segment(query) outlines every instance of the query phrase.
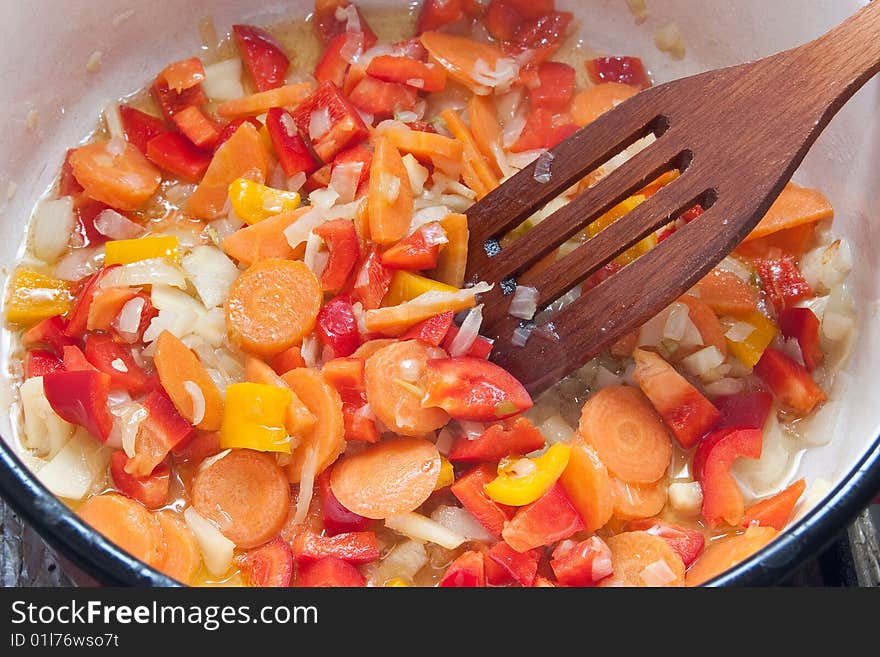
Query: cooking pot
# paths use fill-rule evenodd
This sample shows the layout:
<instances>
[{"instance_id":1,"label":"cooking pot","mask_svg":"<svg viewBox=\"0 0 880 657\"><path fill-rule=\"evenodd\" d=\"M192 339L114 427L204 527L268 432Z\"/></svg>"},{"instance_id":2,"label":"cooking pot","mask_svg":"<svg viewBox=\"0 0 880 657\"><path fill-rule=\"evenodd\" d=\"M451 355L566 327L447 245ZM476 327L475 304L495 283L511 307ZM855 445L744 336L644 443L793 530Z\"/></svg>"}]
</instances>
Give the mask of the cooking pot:
<instances>
[{"instance_id":1,"label":"cooking pot","mask_svg":"<svg viewBox=\"0 0 880 657\"><path fill-rule=\"evenodd\" d=\"M237 0L32 0L25 3L7 3L0 28L2 89L0 101L0 257L4 278L21 254L23 236L33 204L54 180L66 149L91 132L105 103L143 87L169 62L199 53L198 20L209 15L222 34L235 22L266 24L309 14L310 0L247 2ZM827 491L795 524L763 550L711 582L718 585L772 584L828 544L870 499L880 483L880 405L875 387L880 383L880 331L876 331L880 278L880 188L874 179L880 166L880 82L872 81L848 103L813 147L795 179L823 190L835 206L834 232L852 244L855 265L848 282L857 307L858 335L845 371L847 386L836 396L840 411L827 444L807 450L799 461L799 474L811 482L828 481ZM649 19L638 25L625 0L557 0L557 6L576 12L578 37L596 51L642 56L658 82L764 56L818 36L865 4L863 0L780 0L770 3L760 0L648 0ZM9 412L0 421L0 492L74 568L104 584L170 585L174 582L124 553L84 525L63 503L46 490L15 455L15 430ZM679 60L657 50L654 41L656 30L672 21L680 28L687 54ZM15 391L5 382L2 408L14 409ZM358 0L367 10L390 2ZM8 335L0 346L8 356Z\"/></svg>"}]
</instances>

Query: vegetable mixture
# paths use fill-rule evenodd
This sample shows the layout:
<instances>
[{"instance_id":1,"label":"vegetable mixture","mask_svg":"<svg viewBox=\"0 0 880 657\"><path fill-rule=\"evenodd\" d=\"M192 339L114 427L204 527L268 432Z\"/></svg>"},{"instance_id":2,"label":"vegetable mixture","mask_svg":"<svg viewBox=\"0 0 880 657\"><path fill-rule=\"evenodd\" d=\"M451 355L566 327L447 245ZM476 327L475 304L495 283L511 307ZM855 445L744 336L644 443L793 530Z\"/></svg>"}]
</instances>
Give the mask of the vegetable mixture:
<instances>
[{"instance_id":1,"label":"vegetable mixture","mask_svg":"<svg viewBox=\"0 0 880 657\"><path fill-rule=\"evenodd\" d=\"M738 250L666 310L537 399L492 360L493 341L481 336L480 295L492 282L465 286L468 206L579 128L652 83L641 60L626 55L581 59L565 40L576 20L549 0L424 0L413 32L380 42L363 12L345 0L320 0L290 48L260 26L234 25L229 43L160 70L148 91L105 109L104 124L86 144L67 151L56 190L35 209L26 258L11 276L4 310L20 349L14 363L21 408L20 450L41 481L106 538L182 583L266 586L677 586L703 583L768 544L797 513L808 482L791 480L800 450L829 438L835 410L831 385L853 331L852 306L842 284L850 265L847 244L830 239L831 204L820 192L790 184ZM677 177L672 170L603 216L537 267L544 266L591 237ZM589 290L701 214L698 205L582 283ZM604 165L505 238L512 241L650 142L650 136ZM582 289L541 310L527 288L517 289L509 312L526 320L552 313ZM317 62L310 61L306 44L315 37L322 44Z\"/></svg>"}]
</instances>

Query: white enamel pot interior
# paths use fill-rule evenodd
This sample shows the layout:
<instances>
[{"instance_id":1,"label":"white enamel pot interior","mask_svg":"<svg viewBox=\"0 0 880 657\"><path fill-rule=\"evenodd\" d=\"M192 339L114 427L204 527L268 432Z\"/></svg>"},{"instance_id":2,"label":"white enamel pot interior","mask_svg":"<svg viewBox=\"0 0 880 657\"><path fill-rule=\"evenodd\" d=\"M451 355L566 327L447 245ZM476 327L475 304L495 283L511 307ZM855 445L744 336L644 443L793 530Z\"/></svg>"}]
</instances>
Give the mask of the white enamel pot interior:
<instances>
[{"instance_id":1,"label":"white enamel pot interior","mask_svg":"<svg viewBox=\"0 0 880 657\"><path fill-rule=\"evenodd\" d=\"M24 3L6 2L0 30L0 77L4 81L0 95L0 261L5 275L16 261L32 206L56 176L66 148L79 142L94 126L103 105L143 87L168 62L199 53L198 21L210 15L222 34L235 22L269 24L284 18L307 15L313 4L304 0L249 2L232 0L31 0ZM880 168L880 122L876 121L880 88L876 80L857 94L837 116L810 152L795 179L822 188L836 208L834 232L847 238L853 247L855 266L849 280L857 304L859 332L846 371L850 381L833 438L827 445L809 450L799 464L799 474L811 482L823 479L831 483L827 494L792 528L770 546L714 582L724 584L768 582L777 579L825 545L870 498L878 484L880 417L877 389L880 376L880 340L876 314L880 292L880 193L875 174ZM658 82L767 55L814 38L864 5L864 1L762 0L649 0L650 19L637 26L624 0L557 0L557 5L575 12L581 39L600 52L642 56ZM170 584L168 580L117 549L81 524L30 475L4 444L0 447L0 491L66 558L105 583ZM678 62L655 48L653 36L658 27L673 20L683 33L688 56ZM89 74L86 63L95 51L102 52L100 71ZM0 419L0 433L12 437L9 418ZM362 7L390 4L363 0Z\"/></svg>"}]
</instances>

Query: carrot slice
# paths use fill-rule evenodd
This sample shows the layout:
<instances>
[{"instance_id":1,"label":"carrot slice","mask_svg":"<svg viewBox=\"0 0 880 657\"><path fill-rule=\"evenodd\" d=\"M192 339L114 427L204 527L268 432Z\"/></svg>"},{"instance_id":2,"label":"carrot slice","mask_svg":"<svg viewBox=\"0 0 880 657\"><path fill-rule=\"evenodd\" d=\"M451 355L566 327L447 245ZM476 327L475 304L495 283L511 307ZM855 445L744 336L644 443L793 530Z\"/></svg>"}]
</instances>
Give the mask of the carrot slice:
<instances>
[{"instance_id":1,"label":"carrot slice","mask_svg":"<svg viewBox=\"0 0 880 657\"><path fill-rule=\"evenodd\" d=\"M199 546L192 532L183 520L175 512L164 510L153 514L161 528L164 541L164 546L156 568L165 574L183 584L190 585L200 567L202 559Z\"/></svg>"},{"instance_id":2,"label":"carrot slice","mask_svg":"<svg viewBox=\"0 0 880 657\"><path fill-rule=\"evenodd\" d=\"M623 83L610 82L597 85L584 90L575 95L570 113L575 123L582 127L590 123L606 112L612 109L618 104L626 100L639 92L638 88Z\"/></svg>"},{"instance_id":3,"label":"carrot slice","mask_svg":"<svg viewBox=\"0 0 880 657\"><path fill-rule=\"evenodd\" d=\"M344 429L344 421L341 398L336 390L324 378L318 371L303 368L299 368L286 373L282 379L316 419L315 427L303 434L301 442L294 452L287 470L290 481L295 483L300 480L309 450L317 449L317 475L335 461L345 448Z\"/></svg>"},{"instance_id":4,"label":"carrot slice","mask_svg":"<svg viewBox=\"0 0 880 657\"><path fill-rule=\"evenodd\" d=\"M742 525L747 527L753 524L772 527L780 532L789 521L795 506L806 488L805 479L800 479L784 490L771 497L762 500L752 505L744 514Z\"/></svg>"},{"instance_id":5,"label":"carrot slice","mask_svg":"<svg viewBox=\"0 0 880 657\"><path fill-rule=\"evenodd\" d=\"M746 316L757 310L758 291L741 278L732 272L718 269L714 269L698 282L695 288L699 293L699 300L718 315Z\"/></svg>"},{"instance_id":6,"label":"carrot slice","mask_svg":"<svg viewBox=\"0 0 880 657\"><path fill-rule=\"evenodd\" d=\"M833 209L827 198L820 191L788 183L765 215L743 242L746 242L763 237L781 230L788 229L805 224L813 223L833 216Z\"/></svg>"},{"instance_id":7,"label":"carrot slice","mask_svg":"<svg viewBox=\"0 0 880 657\"><path fill-rule=\"evenodd\" d=\"M399 152L411 154L420 161L427 162L433 162L438 158L445 158L451 160L460 160L462 155L462 144L456 140L439 134L416 130L391 129L382 133Z\"/></svg>"},{"instance_id":8,"label":"carrot slice","mask_svg":"<svg viewBox=\"0 0 880 657\"><path fill-rule=\"evenodd\" d=\"M219 390L197 357L186 345L167 330L162 332L156 342L154 361L162 386L168 394L177 410L185 419L198 428L207 431L219 430L223 414L223 400ZM204 409L201 419L195 417L196 404L189 384L194 384L201 392L204 402Z\"/></svg>"},{"instance_id":9,"label":"carrot slice","mask_svg":"<svg viewBox=\"0 0 880 657\"><path fill-rule=\"evenodd\" d=\"M226 303L226 320L229 337L233 343L245 351L263 356L271 356L279 353L299 342L312 331L323 300L323 291L319 281L302 261L267 259L255 263L240 276L233 285Z\"/></svg>"},{"instance_id":10,"label":"carrot slice","mask_svg":"<svg viewBox=\"0 0 880 657\"><path fill-rule=\"evenodd\" d=\"M481 59L489 69L494 70L496 66L497 60L504 57L502 51L488 43L475 41L468 38L435 31L423 32L420 38L422 44L428 52L430 60L445 68L450 77L468 87L476 93L485 94L489 91L487 87L477 82L472 75L479 69L477 62Z\"/></svg>"},{"instance_id":11,"label":"carrot slice","mask_svg":"<svg viewBox=\"0 0 880 657\"><path fill-rule=\"evenodd\" d=\"M467 109L470 128L475 143L481 152L489 162L497 176L503 175L503 170L498 160L498 154L501 148L501 130L494 101L490 96L473 95L468 104Z\"/></svg>"},{"instance_id":12,"label":"carrot slice","mask_svg":"<svg viewBox=\"0 0 880 657\"><path fill-rule=\"evenodd\" d=\"M463 286L467 263L469 233L467 223L467 217L463 214L454 213L446 216L440 223L446 233L448 243L440 250L436 268L428 273L428 277L460 289Z\"/></svg>"},{"instance_id":13,"label":"carrot slice","mask_svg":"<svg viewBox=\"0 0 880 657\"><path fill-rule=\"evenodd\" d=\"M310 208L305 207L271 217L252 225L241 228L228 235L222 240L221 245L225 253L239 262L249 265L261 260L276 258L281 259L295 259L302 254L303 248L293 250L284 234L285 230L299 219Z\"/></svg>"},{"instance_id":14,"label":"carrot slice","mask_svg":"<svg viewBox=\"0 0 880 657\"><path fill-rule=\"evenodd\" d=\"M687 586L698 586L720 574L757 552L770 542L779 532L772 527L752 526L742 533L723 537L711 542L690 568L687 574L686 581Z\"/></svg>"},{"instance_id":15,"label":"carrot slice","mask_svg":"<svg viewBox=\"0 0 880 657\"><path fill-rule=\"evenodd\" d=\"M594 448L601 462L605 464L611 473L624 482L640 484L652 484L665 475L671 461L672 451L672 442L662 421L656 414L644 395L634 388L626 386L610 386L600 390L585 403L582 410L578 431L585 441Z\"/></svg>"},{"instance_id":16,"label":"carrot slice","mask_svg":"<svg viewBox=\"0 0 880 657\"><path fill-rule=\"evenodd\" d=\"M290 503L289 483L272 455L247 449L233 449L220 459L200 468L193 479L191 493L193 506L201 515L217 523L223 534L238 546L244 548L255 547L264 543L278 533L285 521Z\"/></svg>"},{"instance_id":17,"label":"carrot slice","mask_svg":"<svg viewBox=\"0 0 880 657\"><path fill-rule=\"evenodd\" d=\"M423 408L421 403L424 396L424 381L428 360L443 351L430 347L417 340L392 343L378 351L367 359L365 369L365 379L367 399L373 412L391 431L410 436L422 436L443 426L449 421L449 416L443 409L435 407Z\"/></svg>"},{"instance_id":18,"label":"carrot slice","mask_svg":"<svg viewBox=\"0 0 880 657\"><path fill-rule=\"evenodd\" d=\"M136 290L128 287L106 287L96 290L88 307L87 330L109 330L111 324L121 310L125 303L137 295Z\"/></svg>"},{"instance_id":19,"label":"carrot slice","mask_svg":"<svg viewBox=\"0 0 880 657\"><path fill-rule=\"evenodd\" d=\"M413 195L409 177L400 153L387 138L381 136L376 145L371 162L368 195L368 205L370 234L372 241L381 244L390 244L403 238L408 233L413 207Z\"/></svg>"},{"instance_id":20,"label":"carrot slice","mask_svg":"<svg viewBox=\"0 0 880 657\"><path fill-rule=\"evenodd\" d=\"M480 151L470 130L454 110L449 108L442 111L441 115L450 131L462 145L462 169L461 174L465 184L476 192L477 199L481 198L498 186L499 180L490 168L486 159Z\"/></svg>"},{"instance_id":21,"label":"carrot slice","mask_svg":"<svg viewBox=\"0 0 880 657\"><path fill-rule=\"evenodd\" d=\"M706 347L713 346L717 348L726 359L728 348L724 333L725 331L715 313L705 302L691 295L687 294L679 298L678 301L688 306L688 314L690 319L699 331L703 342L703 346L678 347L670 356L670 360L679 360Z\"/></svg>"},{"instance_id":22,"label":"carrot slice","mask_svg":"<svg viewBox=\"0 0 880 657\"><path fill-rule=\"evenodd\" d=\"M115 142L111 140L99 140L80 147L71 152L68 159L74 176L84 189L86 196L120 210L133 211L143 206L159 187L162 177L160 173L135 146L127 142Z\"/></svg>"},{"instance_id":23,"label":"carrot slice","mask_svg":"<svg viewBox=\"0 0 880 657\"><path fill-rule=\"evenodd\" d=\"M421 438L397 437L371 445L358 454L341 459L330 473L330 480L332 492L343 506L353 512L368 518L379 519L415 510L428 498L433 491L439 476L441 462L439 453L434 444Z\"/></svg>"},{"instance_id":24,"label":"carrot slice","mask_svg":"<svg viewBox=\"0 0 880 657\"><path fill-rule=\"evenodd\" d=\"M190 198L188 204L188 209L193 216L200 219L215 219L222 215L228 196L229 185L237 178L253 179L263 183L268 174L269 160L267 149L257 129L250 122L245 122L216 151L207 170L197 188Z\"/></svg>"},{"instance_id":25,"label":"carrot slice","mask_svg":"<svg viewBox=\"0 0 880 657\"><path fill-rule=\"evenodd\" d=\"M230 119L261 115L274 107L285 107L298 105L313 92L314 84L305 82L271 89L248 96L223 102L216 108L219 116Z\"/></svg>"},{"instance_id":26,"label":"carrot slice","mask_svg":"<svg viewBox=\"0 0 880 657\"><path fill-rule=\"evenodd\" d=\"M605 466L601 461L593 448L585 443L582 439L575 437L568 443L571 447L568 464L560 479L561 484L572 503L583 519L586 532L592 533L604 526L611 517L614 509L611 479Z\"/></svg>"},{"instance_id":27,"label":"carrot slice","mask_svg":"<svg viewBox=\"0 0 880 657\"><path fill-rule=\"evenodd\" d=\"M816 223L808 223L781 230L762 237L742 243L734 250L736 254L752 260L777 257L774 253L774 248L799 258L808 250L814 241L816 229Z\"/></svg>"},{"instance_id":28,"label":"carrot slice","mask_svg":"<svg viewBox=\"0 0 880 657\"><path fill-rule=\"evenodd\" d=\"M665 478L652 484L636 484L624 482L611 476L611 485L614 508L613 517L624 520L639 519L652 517L660 513L665 505L667 497L668 484Z\"/></svg>"},{"instance_id":29,"label":"carrot slice","mask_svg":"<svg viewBox=\"0 0 880 657\"><path fill-rule=\"evenodd\" d=\"M301 436L314 428L317 419L294 392L287 410L285 424L288 434L295 436ZM245 356L245 372L246 378L250 382L289 388L283 378L277 374L271 367L264 362L252 356Z\"/></svg>"},{"instance_id":30,"label":"carrot slice","mask_svg":"<svg viewBox=\"0 0 880 657\"><path fill-rule=\"evenodd\" d=\"M351 357L365 360L367 359L380 350L389 345L398 342L394 339L387 339L383 338L368 341L363 344L351 354Z\"/></svg>"},{"instance_id":31,"label":"carrot slice","mask_svg":"<svg viewBox=\"0 0 880 657\"><path fill-rule=\"evenodd\" d=\"M160 562L163 545L162 529L153 514L138 502L117 493L106 493L89 498L77 511L80 518L112 542L130 554L151 566L155 566Z\"/></svg>"},{"instance_id":32,"label":"carrot slice","mask_svg":"<svg viewBox=\"0 0 880 657\"><path fill-rule=\"evenodd\" d=\"M654 586L681 587L685 582L685 569L683 561L664 539L642 531L620 533L605 540L611 551L613 574L598 584L603 587L615 586L644 587ZM671 578L666 583L660 584L667 576ZM653 565L661 561L665 563L658 566Z\"/></svg>"}]
</instances>

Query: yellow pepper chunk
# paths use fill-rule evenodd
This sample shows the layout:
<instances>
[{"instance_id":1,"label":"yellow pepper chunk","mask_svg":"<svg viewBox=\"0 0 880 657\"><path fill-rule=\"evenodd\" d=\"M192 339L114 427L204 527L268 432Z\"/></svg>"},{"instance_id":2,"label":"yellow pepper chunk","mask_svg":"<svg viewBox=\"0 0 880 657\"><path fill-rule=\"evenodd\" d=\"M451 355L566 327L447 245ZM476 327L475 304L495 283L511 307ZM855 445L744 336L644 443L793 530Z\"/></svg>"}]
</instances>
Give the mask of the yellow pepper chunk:
<instances>
[{"instance_id":1,"label":"yellow pepper chunk","mask_svg":"<svg viewBox=\"0 0 880 657\"><path fill-rule=\"evenodd\" d=\"M220 433L220 448L244 448L267 452L291 453L290 441L285 425L287 410L292 400L291 390L277 386L255 383L235 383L226 388L224 412Z\"/></svg>"},{"instance_id":2,"label":"yellow pepper chunk","mask_svg":"<svg viewBox=\"0 0 880 657\"><path fill-rule=\"evenodd\" d=\"M125 240L108 241L105 245L105 265L120 264L127 264L148 259L165 257L174 262L179 263L179 242L177 236L162 236L158 237L149 237Z\"/></svg>"},{"instance_id":3,"label":"yellow pepper chunk","mask_svg":"<svg viewBox=\"0 0 880 657\"><path fill-rule=\"evenodd\" d=\"M734 341L725 336L729 351L744 364L753 368L778 332L776 325L769 318L756 311L737 319L737 321L748 323L756 328L742 341ZM726 330L730 329L734 320L725 318L720 321Z\"/></svg>"},{"instance_id":4,"label":"yellow pepper chunk","mask_svg":"<svg viewBox=\"0 0 880 657\"><path fill-rule=\"evenodd\" d=\"M522 506L535 501L547 492L559 478L567 466L571 447L562 443L555 443L544 454L532 459L511 457L503 460L498 464L498 477L484 486L484 490L489 497L498 503L514 506Z\"/></svg>"},{"instance_id":5,"label":"yellow pepper chunk","mask_svg":"<svg viewBox=\"0 0 880 657\"><path fill-rule=\"evenodd\" d=\"M68 282L26 270L17 270L14 275L9 287L9 294L6 304L8 323L26 326L33 324L53 316L66 313L70 308L72 299Z\"/></svg>"},{"instance_id":6,"label":"yellow pepper chunk","mask_svg":"<svg viewBox=\"0 0 880 657\"><path fill-rule=\"evenodd\" d=\"M459 289L441 282L402 270L398 270L394 273L387 293L383 299L382 306L395 306L411 300L426 292L432 291L453 292L458 292Z\"/></svg>"},{"instance_id":7,"label":"yellow pepper chunk","mask_svg":"<svg viewBox=\"0 0 880 657\"><path fill-rule=\"evenodd\" d=\"M269 187L260 183L243 178L238 178L229 185L229 198L232 208L237 216L246 223L251 225L275 215L296 209L300 202L300 195L295 192L290 192Z\"/></svg>"},{"instance_id":8,"label":"yellow pepper chunk","mask_svg":"<svg viewBox=\"0 0 880 657\"><path fill-rule=\"evenodd\" d=\"M411 585L405 580L401 578L397 577L398 578L392 578L385 582L384 587L410 587Z\"/></svg>"},{"instance_id":9,"label":"yellow pepper chunk","mask_svg":"<svg viewBox=\"0 0 880 657\"><path fill-rule=\"evenodd\" d=\"M588 225L587 229L589 237L593 237L645 201L646 197L642 195L634 195L629 197ZM627 265L646 253L658 243L656 233L652 233L615 258L615 262L623 266Z\"/></svg>"},{"instance_id":10,"label":"yellow pepper chunk","mask_svg":"<svg viewBox=\"0 0 880 657\"><path fill-rule=\"evenodd\" d=\"M454 473L452 463L446 458L441 456L441 460L440 471L437 482L434 489L435 491L450 486L454 481Z\"/></svg>"}]
</instances>

